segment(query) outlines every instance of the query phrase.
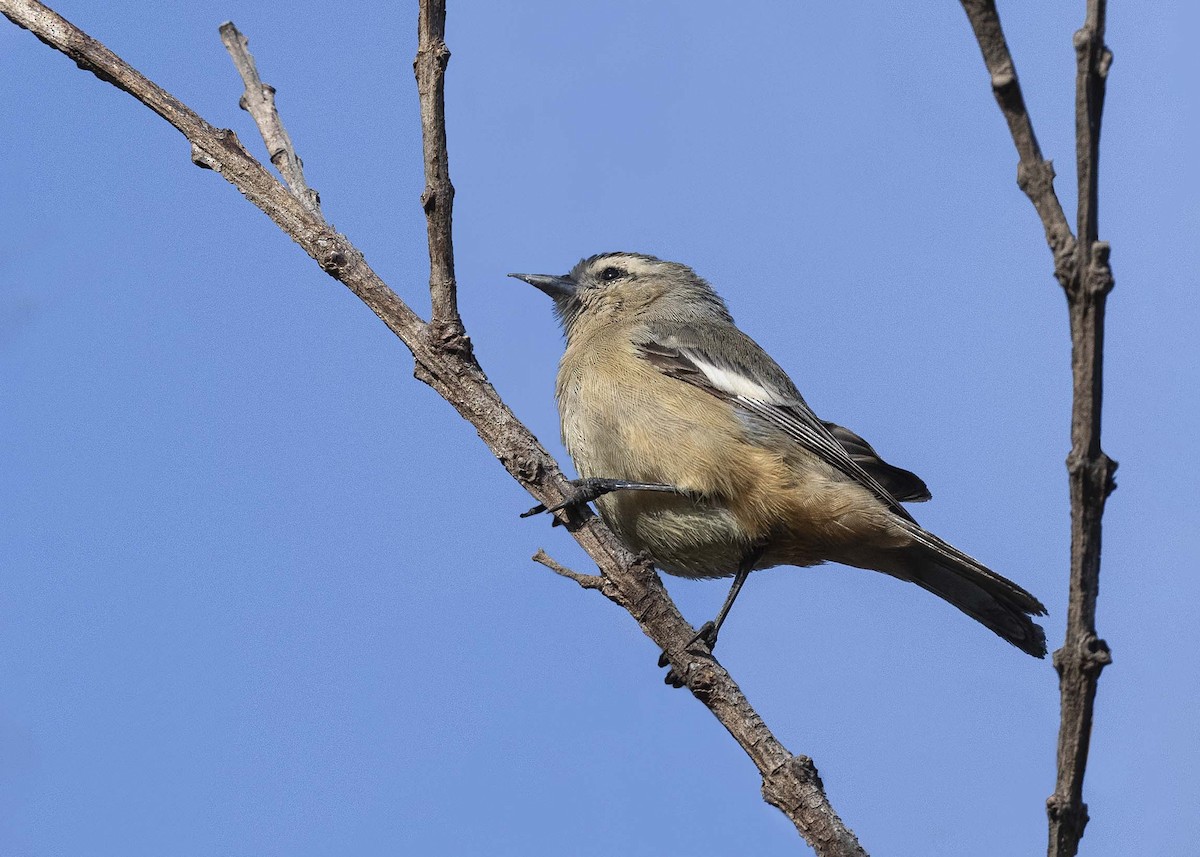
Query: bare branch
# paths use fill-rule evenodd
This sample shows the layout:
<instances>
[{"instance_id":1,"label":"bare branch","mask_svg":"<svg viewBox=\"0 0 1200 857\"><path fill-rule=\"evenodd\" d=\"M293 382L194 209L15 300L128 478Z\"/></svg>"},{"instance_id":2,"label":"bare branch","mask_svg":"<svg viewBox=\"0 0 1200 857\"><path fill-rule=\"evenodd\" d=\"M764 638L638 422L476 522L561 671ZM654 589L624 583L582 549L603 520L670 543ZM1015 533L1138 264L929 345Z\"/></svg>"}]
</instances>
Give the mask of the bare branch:
<instances>
[{"instance_id":1,"label":"bare branch","mask_svg":"<svg viewBox=\"0 0 1200 857\"><path fill-rule=\"evenodd\" d=\"M536 562L548 568L556 573L577 583L583 588L603 591L605 578L601 575L581 574L561 565L550 557L544 550L540 548L531 558Z\"/></svg>"},{"instance_id":2,"label":"bare branch","mask_svg":"<svg viewBox=\"0 0 1200 857\"><path fill-rule=\"evenodd\" d=\"M419 94L426 184L420 200L426 213L430 264L430 286L433 334L444 341L469 347L469 341L465 339L457 305L451 225L454 189L449 176L444 100L444 73L451 55L444 41L446 11L445 0L419 0L418 49L413 65Z\"/></svg>"},{"instance_id":3,"label":"bare branch","mask_svg":"<svg viewBox=\"0 0 1200 857\"><path fill-rule=\"evenodd\" d=\"M270 159L284 179L291 192L314 214L320 214L319 192L307 186L302 163L275 107L275 89L261 80L253 57L249 52L247 39L230 20L219 27L220 36L245 84L245 91L238 104L252 116L260 132Z\"/></svg>"},{"instance_id":4,"label":"bare branch","mask_svg":"<svg viewBox=\"0 0 1200 857\"><path fill-rule=\"evenodd\" d=\"M1080 243L1095 243L1098 237L1098 176L1100 131L1107 76L1114 56L1104 43L1106 0L1087 0L1087 10L1084 26L1074 34L1073 41L1077 59L1076 90L1076 147L1078 192L1077 227Z\"/></svg>"},{"instance_id":5,"label":"bare branch","mask_svg":"<svg viewBox=\"0 0 1200 857\"><path fill-rule=\"evenodd\" d=\"M134 96L179 129L191 143L193 161L222 175L316 260L322 269L354 291L408 347L416 360L415 375L442 395L474 428L511 475L542 503L550 505L564 499L565 480L555 462L501 400L464 343L454 301L453 270L449 237L450 194L444 156L445 131L441 105L441 72L447 55L442 41L444 4L422 2L423 43L431 48L418 54L417 65L432 61L434 69L427 77L418 68L418 79L432 86L433 113L423 112L423 124L432 124L426 140L426 163L434 175L423 203L438 214L430 222L433 296L440 321L428 326L367 265L360 252L292 194L240 145L232 131L216 129L96 41L35 0L0 0L0 13L97 76ZM594 515L577 516L566 528L597 563L613 590L603 592L630 612L693 692L731 734L762 773L764 798L784 812L820 857L862 857L865 852L831 807L811 760L790 754L770 731L724 668L709 654L689 648L695 632L679 613L649 562L632 556Z\"/></svg>"},{"instance_id":6,"label":"bare branch","mask_svg":"<svg viewBox=\"0 0 1200 857\"><path fill-rule=\"evenodd\" d=\"M1066 641L1053 657L1060 679L1061 717L1057 756L1058 775L1054 794L1047 800L1050 857L1074 857L1089 816L1082 795L1098 676L1112 656L1106 643L1095 632L1095 613L1101 553L1101 522L1106 499L1115 488L1116 463L1100 447L1105 301L1113 286L1108 243L1098 241L1098 174L1100 129L1106 78L1113 56L1104 43L1106 0L1088 0L1084 26L1073 36L1077 59L1076 94L1076 158L1078 189L1077 238L1073 238L1053 188L1053 167L1042 159L993 0L962 0L991 75L994 93L1008 123L1020 157L1018 182L1039 212L1055 262L1055 274L1067 296L1072 344L1073 397L1070 453L1067 460L1071 503L1071 569Z\"/></svg>"},{"instance_id":7,"label":"bare branch","mask_svg":"<svg viewBox=\"0 0 1200 857\"><path fill-rule=\"evenodd\" d=\"M1109 244L1098 240L1098 176L1100 131L1106 79L1113 56L1104 43L1106 0L1088 0L1085 24L1073 37L1077 61L1076 88L1076 144L1078 195L1076 263L1067 294L1072 339L1073 397L1071 437L1073 446L1067 460L1072 513L1070 593L1065 644L1053 657L1060 678L1061 718L1058 740L1058 771L1055 792L1047 801L1050 857L1075 857L1089 818L1082 794L1099 673L1113 659L1106 643L1096 635L1095 618L1101 555L1102 516L1107 498L1115 488L1114 475L1117 464L1100 449L1103 376L1103 348L1106 299L1114 284L1109 262Z\"/></svg>"},{"instance_id":8,"label":"bare branch","mask_svg":"<svg viewBox=\"0 0 1200 857\"><path fill-rule=\"evenodd\" d=\"M1075 241L1053 186L1055 175L1053 164L1043 158L1026 106L1014 63L1006 42L994 0L961 0L974 32L990 75L993 92L1008 125L1019 156L1017 183L1031 201L1043 224L1046 239L1054 258L1056 279L1065 287L1071 276L1074 262Z\"/></svg>"}]
</instances>

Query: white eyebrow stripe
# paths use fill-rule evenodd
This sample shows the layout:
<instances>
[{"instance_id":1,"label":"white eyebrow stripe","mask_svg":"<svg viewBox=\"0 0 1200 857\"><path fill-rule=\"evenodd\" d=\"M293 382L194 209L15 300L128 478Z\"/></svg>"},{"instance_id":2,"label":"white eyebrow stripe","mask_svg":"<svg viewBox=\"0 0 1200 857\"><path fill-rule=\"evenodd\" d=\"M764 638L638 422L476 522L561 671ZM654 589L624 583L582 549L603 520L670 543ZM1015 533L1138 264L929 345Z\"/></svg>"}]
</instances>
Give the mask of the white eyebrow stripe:
<instances>
[{"instance_id":1,"label":"white eyebrow stripe","mask_svg":"<svg viewBox=\"0 0 1200 857\"><path fill-rule=\"evenodd\" d=\"M749 377L735 370L719 367L705 361L693 352L688 351L687 356L703 373L709 382L717 389L729 394L756 401L783 404L784 402L778 394Z\"/></svg>"}]
</instances>

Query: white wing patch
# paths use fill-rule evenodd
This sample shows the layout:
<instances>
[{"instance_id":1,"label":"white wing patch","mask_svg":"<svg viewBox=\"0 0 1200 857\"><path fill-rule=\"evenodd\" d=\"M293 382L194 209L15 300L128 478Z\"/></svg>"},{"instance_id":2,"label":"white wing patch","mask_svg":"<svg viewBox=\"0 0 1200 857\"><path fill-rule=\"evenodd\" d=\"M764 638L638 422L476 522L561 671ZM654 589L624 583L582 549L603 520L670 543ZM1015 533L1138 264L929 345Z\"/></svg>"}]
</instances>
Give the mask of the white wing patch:
<instances>
[{"instance_id":1,"label":"white wing patch","mask_svg":"<svg viewBox=\"0 0 1200 857\"><path fill-rule=\"evenodd\" d=\"M778 394L751 378L735 370L716 366L701 359L696 353L689 350L685 355L701 371L713 387L727 394L754 401L785 404Z\"/></svg>"},{"instance_id":2,"label":"white wing patch","mask_svg":"<svg viewBox=\"0 0 1200 857\"><path fill-rule=\"evenodd\" d=\"M731 399L737 408L764 421L789 435L792 439L834 468L875 494L893 513L908 521L914 520L893 496L869 473L852 458L831 432L811 411L798 395L774 389L728 363L720 365L705 356L704 351L679 343L677 336L669 335L656 342L652 341L638 346L646 357L668 375L708 390L713 394Z\"/></svg>"},{"instance_id":3,"label":"white wing patch","mask_svg":"<svg viewBox=\"0 0 1200 857\"><path fill-rule=\"evenodd\" d=\"M796 440L838 470L856 480L878 497L901 517L911 520L909 515L878 481L852 460L841 445L804 405L790 400L734 368L717 366L704 360L694 350L680 350L698 368L713 387L728 395L735 396L744 408L787 432Z\"/></svg>"}]
</instances>

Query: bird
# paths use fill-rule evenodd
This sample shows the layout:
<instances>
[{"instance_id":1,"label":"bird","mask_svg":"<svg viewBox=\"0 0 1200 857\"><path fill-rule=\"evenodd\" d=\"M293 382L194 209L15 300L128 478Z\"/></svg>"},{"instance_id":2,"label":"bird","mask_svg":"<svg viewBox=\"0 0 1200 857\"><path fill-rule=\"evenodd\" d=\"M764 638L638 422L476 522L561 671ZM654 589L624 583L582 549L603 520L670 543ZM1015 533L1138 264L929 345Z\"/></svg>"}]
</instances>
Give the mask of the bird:
<instances>
[{"instance_id":1,"label":"bird","mask_svg":"<svg viewBox=\"0 0 1200 857\"><path fill-rule=\"evenodd\" d=\"M580 475L561 504L534 506L525 516L590 503L628 549L645 553L664 573L689 578L734 578L717 618L704 624L688 646L701 640L712 649L728 612L751 571L783 565L806 567L831 562L874 570L914 584L938 596L1024 652L1041 659L1047 653L1044 630L1030 618L1047 614L1037 597L920 526L901 503L928 501L931 493L918 475L885 462L869 443L848 428L817 418L785 371L735 323L720 295L688 266L641 253L611 252L585 257L565 275L510 274L550 296L567 343L557 372L556 393L563 442ZM673 673L667 683L682 684Z\"/></svg>"}]
</instances>

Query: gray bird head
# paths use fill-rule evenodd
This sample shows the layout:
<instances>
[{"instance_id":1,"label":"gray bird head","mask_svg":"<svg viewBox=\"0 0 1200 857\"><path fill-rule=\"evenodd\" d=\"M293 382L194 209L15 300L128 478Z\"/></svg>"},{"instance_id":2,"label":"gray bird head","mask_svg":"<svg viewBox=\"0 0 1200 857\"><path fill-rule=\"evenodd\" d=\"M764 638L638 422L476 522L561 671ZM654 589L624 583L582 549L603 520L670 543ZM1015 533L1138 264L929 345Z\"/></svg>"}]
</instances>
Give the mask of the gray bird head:
<instances>
[{"instance_id":1,"label":"gray bird head","mask_svg":"<svg viewBox=\"0 0 1200 857\"><path fill-rule=\"evenodd\" d=\"M582 260L566 275L512 274L508 275L533 285L553 298L557 315L568 339L595 324L633 323L642 318L682 321L716 319L732 322L724 303L708 284L689 267L642 254L623 252L614 252L595 255Z\"/></svg>"}]
</instances>

